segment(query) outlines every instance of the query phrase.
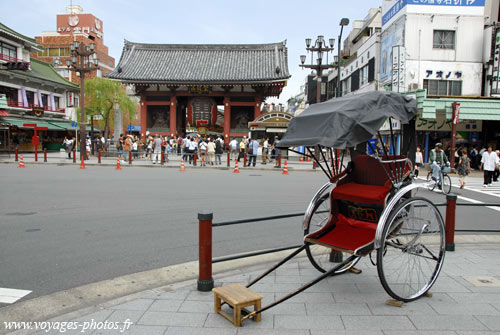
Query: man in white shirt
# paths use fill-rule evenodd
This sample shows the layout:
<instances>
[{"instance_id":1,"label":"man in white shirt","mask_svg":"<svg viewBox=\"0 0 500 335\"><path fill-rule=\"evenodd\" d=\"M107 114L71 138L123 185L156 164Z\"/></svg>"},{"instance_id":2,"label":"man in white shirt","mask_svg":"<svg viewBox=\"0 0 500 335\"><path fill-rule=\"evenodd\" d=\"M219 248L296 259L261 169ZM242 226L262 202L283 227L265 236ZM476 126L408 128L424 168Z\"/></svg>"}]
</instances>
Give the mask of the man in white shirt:
<instances>
[{"instance_id":1,"label":"man in white shirt","mask_svg":"<svg viewBox=\"0 0 500 335\"><path fill-rule=\"evenodd\" d=\"M269 146L268 137L264 138L262 153L262 164L267 164L267 158Z\"/></svg>"},{"instance_id":2,"label":"man in white shirt","mask_svg":"<svg viewBox=\"0 0 500 335\"><path fill-rule=\"evenodd\" d=\"M483 187L488 187L491 185L494 172L497 167L499 167L499 158L496 153L492 150L492 145L488 146L488 150L483 153L482 156L481 163L481 167L484 171L484 183Z\"/></svg>"},{"instance_id":3,"label":"man in white shirt","mask_svg":"<svg viewBox=\"0 0 500 335\"><path fill-rule=\"evenodd\" d=\"M237 158L238 156L238 140L237 142L235 138L232 138L232 139L229 144L230 144L231 156L231 160L233 160Z\"/></svg>"},{"instance_id":4,"label":"man in white shirt","mask_svg":"<svg viewBox=\"0 0 500 335\"><path fill-rule=\"evenodd\" d=\"M198 146L198 145L197 141L193 138L191 138L189 142L189 163L192 164L193 162L194 155L197 150Z\"/></svg>"}]
</instances>

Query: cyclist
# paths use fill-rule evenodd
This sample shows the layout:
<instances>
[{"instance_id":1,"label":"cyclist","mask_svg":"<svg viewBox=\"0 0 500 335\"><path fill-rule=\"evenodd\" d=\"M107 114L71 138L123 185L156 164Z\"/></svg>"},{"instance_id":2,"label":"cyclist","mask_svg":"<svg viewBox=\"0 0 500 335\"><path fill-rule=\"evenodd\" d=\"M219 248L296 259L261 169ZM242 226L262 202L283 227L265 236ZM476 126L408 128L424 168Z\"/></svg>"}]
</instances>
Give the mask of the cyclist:
<instances>
[{"instance_id":1,"label":"cyclist","mask_svg":"<svg viewBox=\"0 0 500 335\"><path fill-rule=\"evenodd\" d=\"M431 163L430 166L432 170L432 179L435 181L439 181L438 185L441 190L441 175L440 171L441 167L445 165L446 163L449 167L449 162L447 157L442 149L443 147L442 143L436 143L435 148L431 150L429 159Z\"/></svg>"}]
</instances>

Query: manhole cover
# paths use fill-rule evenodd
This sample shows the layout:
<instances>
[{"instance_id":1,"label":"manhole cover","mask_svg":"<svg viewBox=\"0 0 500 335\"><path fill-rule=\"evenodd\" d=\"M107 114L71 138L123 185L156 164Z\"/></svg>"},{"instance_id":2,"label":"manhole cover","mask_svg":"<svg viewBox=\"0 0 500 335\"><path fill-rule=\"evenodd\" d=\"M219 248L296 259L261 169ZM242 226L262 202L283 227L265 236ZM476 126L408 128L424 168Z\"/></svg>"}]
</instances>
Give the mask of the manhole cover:
<instances>
[{"instance_id":1,"label":"manhole cover","mask_svg":"<svg viewBox=\"0 0 500 335\"><path fill-rule=\"evenodd\" d=\"M41 231L41 229L35 228L31 228L33 229L28 229L24 232L34 232Z\"/></svg>"},{"instance_id":2,"label":"manhole cover","mask_svg":"<svg viewBox=\"0 0 500 335\"><path fill-rule=\"evenodd\" d=\"M14 212L10 213L6 213L5 215L14 216L22 216L33 215L37 213L35 212Z\"/></svg>"},{"instance_id":3,"label":"manhole cover","mask_svg":"<svg viewBox=\"0 0 500 335\"><path fill-rule=\"evenodd\" d=\"M500 287L500 279L494 277L486 276L464 276L463 278L472 284L477 287Z\"/></svg>"}]
</instances>

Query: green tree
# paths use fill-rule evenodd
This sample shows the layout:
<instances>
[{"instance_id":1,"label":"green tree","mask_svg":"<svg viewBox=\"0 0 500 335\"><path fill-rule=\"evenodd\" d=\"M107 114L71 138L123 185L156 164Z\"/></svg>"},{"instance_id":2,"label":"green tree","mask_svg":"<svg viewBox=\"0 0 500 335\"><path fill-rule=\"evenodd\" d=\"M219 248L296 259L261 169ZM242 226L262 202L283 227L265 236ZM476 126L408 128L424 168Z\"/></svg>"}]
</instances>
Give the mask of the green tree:
<instances>
[{"instance_id":1,"label":"green tree","mask_svg":"<svg viewBox=\"0 0 500 335\"><path fill-rule=\"evenodd\" d=\"M96 77L90 80L86 80L85 85L85 103L86 115L101 115L104 121L104 134L105 138L108 138L111 120L113 120L114 103L118 103L120 109L124 115L128 114L129 119L133 119L136 111L136 104L126 93L125 89L120 82L100 77Z\"/></svg>"}]
</instances>

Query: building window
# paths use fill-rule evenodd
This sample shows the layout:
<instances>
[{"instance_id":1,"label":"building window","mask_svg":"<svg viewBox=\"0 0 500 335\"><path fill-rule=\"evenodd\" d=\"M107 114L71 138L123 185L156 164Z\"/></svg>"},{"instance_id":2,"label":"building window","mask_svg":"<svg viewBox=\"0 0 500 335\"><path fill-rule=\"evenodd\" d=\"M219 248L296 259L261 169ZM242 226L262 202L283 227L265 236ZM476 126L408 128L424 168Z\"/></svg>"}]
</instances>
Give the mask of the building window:
<instances>
[{"instance_id":1,"label":"building window","mask_svg":"<svg viewBox=\"0 0 500 335\"><path fill-rule=\"evenodd\" d=\"M55 68L56 72L58 72L58 74L65 78L69 78L70 76L70 70L66 68Z\"/></svg>"},{"instance_id":2,"label":"building window","mask_svg":"<svg viewBox=\"0 0 500 335\"><path fill-rule=\"evenodd\" d=\"M457 96L462 95L462 81L454 80L453 81L449 80L429 80L425 79L423 84L423 88L427 90L427 94L432 95Z\"/></svg>"},{"instance_id":3,"label":"building window","mask_svg":"<svg viewBox=\"0 0 500 335\"><path fill-rule=\"evenodd\" d=\"M2 42L0 42L0 54L5 57L2 58L5 60L15 60L17 57L17 49L16 47L6 43Z\"/></svg>"},{"instance_id":4,"label":"building window","mask_svg":"<svg viewBox=\"0 0 500 335\"><path fill-rule=\"evenodd\" d=\"M71 55L70 52L69 48L60 48L60 56L69 56Z\"/></svg>"},{"instance_id":5,"label":"building window","mask_svg":"<svg viewBox=\"0 0 500 335\"><path fill-rule=\"evenodd\" d=\"M434 30L433 35L433 48L440 49L454 49L455 47L455 31L441 30Z\"/></svg>"},{"instance_id":6,"label":"building window","mask_svg":"<svg viewBox=\"0 0 500 335\"><path fill-rule=\"evenodd\" d=\"M54 98L54 104L53 109L56 110L59 108L60 108L60 98L56 96Z\"/></svg>"},{"instance_id":7,"label":"building window","mask_svg":"<svg viewBox=\"0 0 500 335\"><path fill-rule=\"evenodd\" d=\"M54 57L59 56L59 48L50 48L49 51L49 56Z\"/></svg>"},{"instance_id":8,"label":"building window","mask_svg":"<svg viewBox=\"0 0 500 335\"><path fill-rule=\"evenodd\" d=\"M369 68L368 64L361 69L361 74L360 78L361 86L362 86L367 83L368 83L368 78Z\"/></svg>"},{"instance_id":9,"label":"building window","mask_svg":"<svg viewBox=\"0 0 500 335\"><path fill-rule=\"evenodd\" d=\"M348 77L348 78L344 80L343 87L343 93L344 95L351 92L351 77Z\"/></svg>"}]
</instances>

